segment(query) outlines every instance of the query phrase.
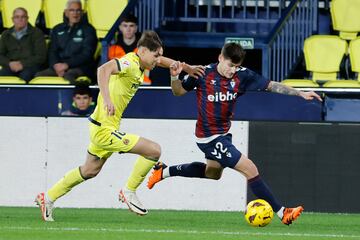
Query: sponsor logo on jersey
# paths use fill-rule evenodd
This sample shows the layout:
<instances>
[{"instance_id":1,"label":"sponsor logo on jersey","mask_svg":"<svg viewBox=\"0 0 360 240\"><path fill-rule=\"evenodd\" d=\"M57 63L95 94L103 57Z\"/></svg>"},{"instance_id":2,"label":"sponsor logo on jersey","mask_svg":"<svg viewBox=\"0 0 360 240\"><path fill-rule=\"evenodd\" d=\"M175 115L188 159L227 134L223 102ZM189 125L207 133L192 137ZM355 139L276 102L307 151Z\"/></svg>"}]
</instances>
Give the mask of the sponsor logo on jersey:
<instances>
[{"instance_id":1,"label":"sponsor logo on jersey","mask_svg":"<svg viewBox=\"0 0 360 240\"><path fill-rule=\"evenodd\" d=\"M130 62L127 60L125 59L120 61L120 65L121 69L124 69L129 67L130 66Z\"/></svg>"},{"instance_id":2,"label":"sponsor logo on jersey","mask_svg":"<svg viewBox=\"0 0 360 240\"><path fill-rule=\"evenodd\" d=\"M208 95L207 97L208 101L213 102L218 102L231 101L237 98L237 93L232 93L228 91L226 93L218 92L215 93L215 95Z\"/></svg>"}]
</instances>

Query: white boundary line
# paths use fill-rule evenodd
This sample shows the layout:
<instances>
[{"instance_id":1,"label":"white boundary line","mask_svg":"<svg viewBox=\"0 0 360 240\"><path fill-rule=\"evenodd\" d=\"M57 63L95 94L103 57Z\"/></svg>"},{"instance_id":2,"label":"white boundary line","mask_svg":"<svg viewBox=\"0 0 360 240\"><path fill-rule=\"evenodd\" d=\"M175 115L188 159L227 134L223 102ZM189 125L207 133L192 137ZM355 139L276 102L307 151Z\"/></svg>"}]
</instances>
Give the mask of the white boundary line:
<instances>
[{"instance_id":1,"label":"white boundary line","mask_svg":"<svg viewBox=\"0 0 360 240\"><path fill-rule=\"evenodd\" d=\"M0 230L10 230L25 231L29 230L38 231L52 231L75 232L90 232L88 231L97 232L120 232L143 233L169 233L192 234L196 234L201 235L205 234L218 235L228 235L251 236L283 236L290 237L319 238L355 238L360 239L360 235L331 234L327 234L295 233L291 233L287 232L283 233L267 232L240 232L218 231L207 231L185 230L159 229L139 229L119 228L115 229L109 228L81 228L73 227L75 228L61 227L34 227L23 227L0 227Z\"/></svg>"}]
</instances>

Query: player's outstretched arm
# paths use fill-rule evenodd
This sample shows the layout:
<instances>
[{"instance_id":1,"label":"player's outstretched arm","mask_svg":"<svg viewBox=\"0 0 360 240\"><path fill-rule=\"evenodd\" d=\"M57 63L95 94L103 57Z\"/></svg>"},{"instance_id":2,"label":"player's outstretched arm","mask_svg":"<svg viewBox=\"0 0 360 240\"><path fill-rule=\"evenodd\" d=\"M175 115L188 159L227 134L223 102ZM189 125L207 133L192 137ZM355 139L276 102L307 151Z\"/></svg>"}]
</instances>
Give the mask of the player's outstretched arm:
<instances>
[{"instance_id":1,"label":"player's outstretched arm","mask_svg":"<svg viewBox=\"0 0 360 240\"><path fill-rule=\"evenodd\" d=\"M170 65L170 69L171 85L172 91L175 96L181 96L187 93L187 92L183 87L181 81L180 79L179 81L179 75L183 69L185 63L177 61L175 61Z\"/></svg>"},{"instance_id":2,"label":"player's outstretched arm","mask_svg":"<svg viewBox=\"0 0 360 240\"><path fill-rule=\"evenodd\" d=\"M204 75L205 67L200 65L191 65L184 63L183 62L183 66L182 71L184 71L189 74L189 76L193 77L197 79L202 76ZM156 65L158 66L166 68L170 68L171 64L177 61L167 57L161 56L160 59L159 63Z\"/></svg>"},{"instance_id":3,"label":"player's outstretched arm","mask_svg":"<svg viewBox=\"0 0 360 240\"><path fill-rule=\"evenodd\" d=\"M198 79L200 77L204 76L205 72L205 67L201 65L189 65L185 63L184 62L183 71L185 71L190 76L196 78L194 79Z\"/></svg>"},{"instance_id":4,"label":"player's outstretched arm","mask_svg":"<svg viewBox=\"0 0 360 240\"><path fill-rule=\"evenodd\" d=\"M267 89L268 91L283 94L288 95L292 95L299 96L305 99L306 100L312 100L315 98L320 101L322 101L321 97L316 93L312 91L306 92L301 91L285 85L274 81L271 81Z\"/></svg>"}]
</instances>

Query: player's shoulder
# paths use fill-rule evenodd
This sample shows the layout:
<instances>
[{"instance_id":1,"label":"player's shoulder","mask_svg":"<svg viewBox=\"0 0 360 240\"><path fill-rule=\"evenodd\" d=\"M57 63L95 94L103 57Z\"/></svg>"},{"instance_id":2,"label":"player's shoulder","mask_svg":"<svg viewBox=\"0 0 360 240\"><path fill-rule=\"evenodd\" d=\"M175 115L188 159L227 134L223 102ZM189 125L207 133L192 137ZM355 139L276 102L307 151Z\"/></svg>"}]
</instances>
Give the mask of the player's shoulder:
<instances>
[{"instance_id":1,"label":"player's shoulder","mask_svg":"<svg viewBox=\"0 0 360 240\"><path fill-rule=\"evenodd\" d=\"M216 66L218 65L214 63L213 63L205 66L204 67L204 75L198 78L199 81L205 81L207 77L217 72Z\"/></svg>"},{"instance_id":2,"label":"player's shoulder","mask_svg":"<svg viewBox=\"0 0 360 240\"><path fill-rule=\"evenodd\" d=\"M216 68L217 64L213 63L212 64L206 65L205 68L205 74L208 73L215 71L216 71Z\"/></svg>"},{"instance_id":3,"label":"player's shoulder","mask_svg":"<svg viewBox=\"0 0 360 240\"><path fill-rule=\"evenodd\" d=\"M122 70L129 69L139 69L140 67L140 65L138 57L135 53L132 52L125 55L116 61L120 62L119 63Z\"/></svg>"},{"instance_id":4,"label":"player's shoulder","mask_svg":"<svg viewBox=\"0 0 360 240\"><path fill-rule=\"evenodd\" d=\"M131 65L136 64L134 65L139 65L139 57L135 54L137 53L131 52L128 53L124 55L124 56L120 58L120 60L125 61L129 63Z\"/></svg>"},{"instance_id":5,"label":"player's shoulder","mask_svg":"<svg viewBox=\"0 0 360 240\"><path fill-rule=\"evenodd\" d=\"M238 75L241 77L245 77L254 75L253 74L253 71L245 67L239 66L241 67L237 68L236 73Z\"/></svg>"},{"instance_id":6,"label":"player's shoulder","mask_svg":"<svg viewBox=\"0 0 360 240\"><path fill-rule=\"evenodd\" d=\"M236 70L237 73L245 73L249 72L249 69L245 67L240 66L240 68L239 66Z\"/></svg>"}]
</instances>

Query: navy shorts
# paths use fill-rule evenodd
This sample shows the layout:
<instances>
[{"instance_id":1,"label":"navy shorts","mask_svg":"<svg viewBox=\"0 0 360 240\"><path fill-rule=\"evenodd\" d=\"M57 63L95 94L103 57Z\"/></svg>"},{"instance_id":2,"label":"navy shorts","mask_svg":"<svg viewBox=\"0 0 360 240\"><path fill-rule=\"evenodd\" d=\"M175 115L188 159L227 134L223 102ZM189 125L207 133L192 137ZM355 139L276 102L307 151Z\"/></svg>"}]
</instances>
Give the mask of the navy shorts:
<instances>
[{"instance_id":1,"label":"navy shorts","mask_svg":"<svg viewBox=\"0 0 360 240\"><path fill-rule=\"evenodd\" d=\"M241 153L232 143L232 134L228 133L230 134L228 134L224 136L220 136L208 143L197 143L198 146L205 155L206 159L208 159L216 161L220 163L223 168L227 167L234 168L240 159L241 155Z\"/></svg>"}]
</instances>

